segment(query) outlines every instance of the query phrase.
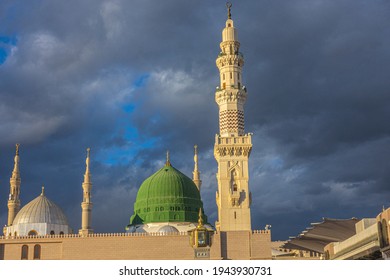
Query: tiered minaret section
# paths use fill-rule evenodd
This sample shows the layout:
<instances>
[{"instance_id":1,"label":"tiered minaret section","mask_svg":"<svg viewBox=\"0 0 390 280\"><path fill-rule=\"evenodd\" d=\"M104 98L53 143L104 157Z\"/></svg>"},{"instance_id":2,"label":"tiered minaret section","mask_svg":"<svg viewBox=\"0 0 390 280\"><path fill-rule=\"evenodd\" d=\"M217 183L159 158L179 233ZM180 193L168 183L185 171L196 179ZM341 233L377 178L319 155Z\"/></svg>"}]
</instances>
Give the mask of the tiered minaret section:
<instances>
[{"instance_id":1,"label":"tiered minaret section","mask_svg":"<svg viewBox=\"0 0 390 280\"><path fill-rule=\"evenodd\" d=\"M19 160L20 162L19 153L19 144L16 144L16 153L14 159L14 168L12 172L12 175L10 179L10 190L8 202L8 221L7 225L12 226L15 217L20 209L20 198L19 200L20 192L21 180L19 168Z\"/></svg>"},{"instance_id":2,"label":"tiered minaret section","mask_svg":"<svg viewBox=\"0 0 390 280\"><path fill-rule=\"evenodd\" d=\"M198 148L196 144L194 147L194 166L193 177L193 181L197 187L200 193L200 190L202 182L200 178L200 173L198 167Z\"/></svg>"},{"instance_id":3,"label":"tiered minaret section","mask_svg":"<svg viewBox=\"0 0 390 280\"><path fill-rule=\"evenodd\" d=\"M217 58L216 63L220 73L220 86L216 88L215 99L219 107L219 121L220 133L216 135L214 151L214 155L218 164L218 172L216 175L218 183L218 190L216 194L216 200L218 208L218 220L216 223L217 230L224 231L232 231L251 230L250 206L251 202L251 195L248 184L249 177L248 166L248 161L252 146L250 134L244 134L244 105L247 95L246 87L242 86L242 68L244 64L244 60L243 56L239 51L240 44L238 40L237 33L230 12L231 4L228 4L228 17L225 27L222 32L222 41L220 44L221 51Z\"/></svg>"},{"instance_id":4,"label":"tiered minaret section","mask_svg":"<svg viewBox=\"0 0 390 280\"><path fill-rule=\"evenodd\" d=\"M92 211L92 207L93 205L91 201L91 194L92 186L90 170L90 148L87 148L86 169L84 176L84 182L82 183L83 193L83 202L81 203L82 213L82 218L81 229L79 230L79 234L85 236L93 233L93 231L91 227Z\"/></svg>"}]
</instances>

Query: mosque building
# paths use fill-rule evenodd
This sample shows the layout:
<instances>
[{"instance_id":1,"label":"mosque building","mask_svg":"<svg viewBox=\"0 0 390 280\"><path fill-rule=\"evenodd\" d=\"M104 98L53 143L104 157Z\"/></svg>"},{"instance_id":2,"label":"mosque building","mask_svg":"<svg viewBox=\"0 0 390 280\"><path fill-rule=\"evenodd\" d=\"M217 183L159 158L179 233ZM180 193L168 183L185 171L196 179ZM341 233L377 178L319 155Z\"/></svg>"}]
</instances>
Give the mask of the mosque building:
<instances>
[{"instance_id":1,"label":"mosque building","mask_svg":"<svg viewBox=\"0 0 390 280\"><path fill-rule=\"evenodd\" d=\"M390 208L384 210L375 218L358 220L354 218L349 220L325 219L320 223L315 223L301 234L278 249L277 254L272 253L271 232L267 225L265 230L253 230L251 226L251 204L259 202L253 201L249 185L249 157L252 149L251 134L245 132L244 107L248 92L242 81L242 71L244 60L238 39L238 33L231 16L231 4L227 4L228 16L222 34L221 51L218 55L216 61L220 76L220 85L216 88L215 100L219 108L219 133L215 136L214 155L218 165L216 201L218 212L218 219L214 226L209 224L200 193L202 183L198 166L198 149L194 147L194 167L192 179L175 168L170 161L168 152L165 165L144 181L139 188L134 205L134 212L128 222L124 220L125 232L117 233L95 233L92 226L93 216L92 184L90 168L90 148L87 149L86 168L82 185L81 218L81 227L76 231L70 228L67 218L59 206L46 197L44 187L37 197L22 207L20 202L21 184L19 145L17 143L8 199L8 219L0 239L0 260L77 260L115 260L132 259L136 260L159 259L183 260L200 259L243 259L247 260L295 258L293 250L314 252L316 257L320 255L328 259L358 259L377 258L390 259Z\"/></svg>"},{"instance_id":2,"label":"mosque building","mask_svg":"<svg viewBox=\"0 0 390 280\"><path fill-rule=\"evenodd\" d=\"M19 145L17 144L13 170L10 182L10 192L8 202L8 220L3 229L3 234L0 238L0 259L231 259L271 259L271 230L252 230L251 226L250 209L252 198L249 186L248 160L252 148L251 135L244 132L244 105L247 95L247 89L242 84L242 68L245 60L239 50L238 34L231 17L231 4L228 4L228 18L222 33L221 51L217 58L216 63L220 73L220 85L216 88L215 99L219 107L219 123L220 131L215 138L214 155L218 164L216 201L218 209L218 219L214 227L208 222L200 195L201 181L198 166L198 151L195 145L193 178L191 179L171 165L168 152L165 165L142 183L138 191L134 205L134 211L126 228L126 232L118 233L94 233L92 226L93 205L92 200L92 184L90 170L90 149L87 149L86 168L82 185L83 195L81 205L81 228L75 232L70 228L66 216L60 208L45 195L44 186L39 196L21 208L20 200L21 186L21 177L19 169Z\"/></svg>"}]
</instances>

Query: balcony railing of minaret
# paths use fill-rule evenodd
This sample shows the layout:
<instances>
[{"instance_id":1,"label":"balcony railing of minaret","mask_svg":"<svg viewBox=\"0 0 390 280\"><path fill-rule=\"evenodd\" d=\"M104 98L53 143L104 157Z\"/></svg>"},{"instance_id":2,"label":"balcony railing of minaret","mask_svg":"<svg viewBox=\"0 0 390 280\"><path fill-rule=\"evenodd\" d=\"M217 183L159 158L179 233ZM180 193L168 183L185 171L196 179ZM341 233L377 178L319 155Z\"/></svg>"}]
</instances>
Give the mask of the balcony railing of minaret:
<instances>
[{"instance_id":1,"label":"balcony railing of minaret","mask_svg":"<svg viewBox=\"0 0 390 280\"><path fill-rule=\"evenodd\" d=\"M223 145L242 144L246 144L251 145L251 137L252 133L248 133L242 136L232 137L222 137L218 134L216 134L216 143L219 144Z\"/></svg>"},{"instance_id":2,"label":"balcony railing of minaret","mask_svg":"<svg viewBox=\"0 0 390 280\"><path fill-rule=\"evenodd\" d=\"M234 55L236 55L242 58L244 58L244 56L242 52L235 52ZM226 56L227 54L223 52L220 52L218 55L218 57Z\"/></svg>"},{"instance_id":3,"label":"balcony railing of minaret","mask_svg":"<svg viewBox=\"0 0 390 280\"><path fill-rule=\"evenodd\" d=\"M247 90L245 86L239 85L235 86L237 85L231 84L233 85L226 85L225 88L220 88L218 85L216 88L217 93L219 91L220 91L228 89L241 89L245 91L246 93L247 91Z\"/></svg>"}]
</instances>

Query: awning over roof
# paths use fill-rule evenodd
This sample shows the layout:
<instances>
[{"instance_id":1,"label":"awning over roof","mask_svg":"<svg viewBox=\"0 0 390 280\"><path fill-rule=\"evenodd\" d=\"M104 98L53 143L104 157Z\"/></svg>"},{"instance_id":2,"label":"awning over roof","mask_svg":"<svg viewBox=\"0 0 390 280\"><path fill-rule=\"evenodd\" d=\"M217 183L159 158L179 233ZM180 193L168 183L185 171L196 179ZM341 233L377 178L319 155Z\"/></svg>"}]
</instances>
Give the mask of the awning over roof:
<instances>
[{"instance_id":1,"label":"awning over roof","mask_svg":"<svg viewBox=\"0 0 390 280\"><path fill-rule=\"evenodd\" d=\"M287 249L294 249L312 251L320 253L324 253L324 246L332 242L337 242L342 241L350 237L356 233L355 228L355 224L360 220L356 218L346 219L337 219L323 218L322 222L315 223L311 223L311 227L305 230L300 234L296 237L290 237L290 240L281 247Z\"/></svg>"}]
</instances>

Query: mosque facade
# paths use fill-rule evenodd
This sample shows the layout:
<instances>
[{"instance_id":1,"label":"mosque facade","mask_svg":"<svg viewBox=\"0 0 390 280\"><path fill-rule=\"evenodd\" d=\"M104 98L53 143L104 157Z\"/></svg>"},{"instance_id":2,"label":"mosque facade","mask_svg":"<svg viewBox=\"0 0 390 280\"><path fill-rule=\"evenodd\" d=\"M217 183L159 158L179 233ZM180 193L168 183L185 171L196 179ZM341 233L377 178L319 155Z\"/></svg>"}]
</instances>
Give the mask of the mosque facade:
<instances>
[{"instance_id":1,"label":"mosque facade","mask_svg":"<svg viewBox=\"0 0 390 280\"><path fill-rule=\"evenodd\" d=\"M91 259L262 259L271 259L271 230L252 230L250 209L252 198L249 186L249 173L248 162L252 147L251 134L244 132L244 106L247 96L247 89L242 84L242 68L245 60L239 49L238 35L230 11L231 5L228 5L228 18L222 33L221 51L217 58L216 63L220 73L220 84L215 93L215 99L219 107L219 133L215 138L214 154L218 165L216 201L218 209L218 219L214 227L208 221L200 194L201 182L198 161L197 147L195 145L193 178L191 179L171 165L168 153L165 165L141 184L134 205L134 211L126 228L126 232L116 233L94 233L92 226L93 215L92 185L90 169L90 150L87 148L86 169L82 186L83 193L81 205L81 225L79 230L75 232L69 226L67 218L59 206L46 197L43 186L39 196L21 208L20 198L21 188L21 175L19 169L19 146L17 144L13 170L10 181L10 191L8 199L8 220L0 240L0 260L37 259Z\"/></svg>"}]
</instances>

